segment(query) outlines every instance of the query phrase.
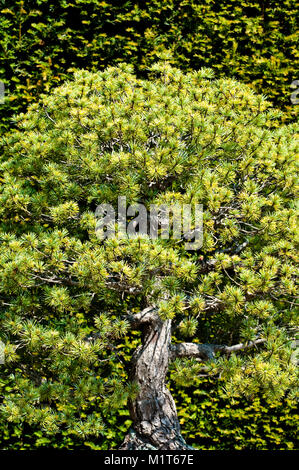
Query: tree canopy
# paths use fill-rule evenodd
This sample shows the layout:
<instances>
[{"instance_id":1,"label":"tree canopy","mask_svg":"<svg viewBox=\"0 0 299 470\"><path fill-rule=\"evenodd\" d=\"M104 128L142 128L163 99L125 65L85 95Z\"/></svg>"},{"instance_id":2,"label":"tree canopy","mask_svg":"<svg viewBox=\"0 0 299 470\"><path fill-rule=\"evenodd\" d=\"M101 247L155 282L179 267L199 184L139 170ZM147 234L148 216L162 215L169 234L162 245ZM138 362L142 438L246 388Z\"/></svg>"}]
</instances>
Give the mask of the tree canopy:
<instances>
[{"instance_id":1,"label":"tree canopy","mask_svg":"<svg viewBox=\"0 0 299 470\"><path fill-rule=\"evenodd\" d=\"M1 218L0 274L1 338L5 345L5 373L14 379L14 387L6 392L0 412L10 421L37 424L50 433L65 429L83 438L105 432L105 416L122 403L139 401L142 386L134 380L123 383L117 340L132 328L143 330L145 325L159 325L165 335L175 334L175 340L169 343L167 361L174 361L174 376L179 383L190 384L200 373L225 378L227 396L253 396L260 390L272 397L295 396L297 379L291 343L296 325L296 193L296 124L276 126L279 115L262 95L255 94L248 86L231 79L215 79L210 69L184 73L165 61L152 66L146 79L137 78L131 66L124 64L96 73L83 70L17 118L17 131L2 137L0 208ZM195 251L186 250L184 240L152 238L144 235L101 240L97 237L95 211L99 204L110 203L116 207L119 196L126 196L128 204L199 204L203 204L203 246Z\"/></svg>"}]
</instances>

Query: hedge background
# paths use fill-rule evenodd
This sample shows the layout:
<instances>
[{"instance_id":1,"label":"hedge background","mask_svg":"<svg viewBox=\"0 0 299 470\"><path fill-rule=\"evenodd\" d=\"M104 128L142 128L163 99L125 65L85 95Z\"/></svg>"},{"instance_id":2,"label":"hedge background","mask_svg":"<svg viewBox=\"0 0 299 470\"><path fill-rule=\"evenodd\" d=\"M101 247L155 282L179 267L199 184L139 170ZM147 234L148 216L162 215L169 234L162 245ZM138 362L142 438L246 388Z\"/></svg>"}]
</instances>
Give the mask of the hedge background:
<instances>
[{"instance_id":1,"label":"hedge background","mask_svg":"<svg viewBox=\"0 0 299 470\"><path fill-rule=\"evenodd\" d=\"M7 92L6 104L0 106L1 128L9 129L12 125L12 115L21 111L42 92L46 91L68 76L75 67L95 70L120 61L132 62L139 73L144 73L148 65L154 62L163 50L170 49L173 56L172 62L185 70L205 66L214 68L217 76L233 76L252 85L255 90L268 96L274 104L284 110L286 121L294 120L297 111L290 101L290 85L296 78L296 64L298 60L296 0L150 0L130 1L108 0L0 0L0 44L1 48L0 65L0 78L5 84Z\"/></svg>"},{"instance_id":2,"label":"hedge background","mask_svg":"<svg viewBox=\"0 0 299 470\"><path fill-rule=\"evenodd\" d=\"M6 102L0 105L0 132L13 128L13 115L25 110L30 103L68 77L76 67L96 70L121 61L133 63L140 75L144 75L148 66L166 50L171 50L172 63L185 70L206 66L214 68L217 76L233 76L252 85L257 92L267 95L273 104L284 111L283 121L290 122L297 117L297 107L290 103L290 84L298 77L295 66L298 59L297 45L296 0L147 0L143 1L57 0L0 0L0 79L6 86ZM296 449L296 433L298 418L293 405L286 401L282 403L270 403L259 397L252 402L242 401L231 402L223 396L220 382L217 386L202 378L196 387L184 389L171 385L183 427L184 437L192 444L202 449ZM41 429L23 428L0 420L0 448L27 449L46 447L73 449L77 448L110 449L118 446L130 424L128 413L124 408L109 417L107 434L103 441L82 442L67 434L49 436ZM124 362L128 361L137 339L127 338L123 349ZM0 381L0 400L2 388L13 387L13 377L10 383Z\"/></svg>"},{"instance_id":3,"label":"hedge background","mask_svg":"<svg viewBox=\"0 0 299 470\"><path fill-rule=\"evenodd\" d=\"M272 402L260 396L250 400L241 399L232 400L226 397L222 388L223 384L214 380L200 377L192 387L180 387L172 382L170 370L169 379L169 385L177 406L178 415L182 426L182 434L189 444L201 450L298 450L298 410L295 404L287 399L281 402ZM86 440L80 438L69 433L67 429L60 434L50 435L42 429L8 422L0 416L0 450L30 450L48 448L53 448L71 450L108 450L117 449L122 442L131 424L129 413L126 407L122 406L104 418L107 426L105 436ZM118 345L118 354L122 361L115 366L122 369L123 378L127 379L126 368L129 363L133 350L139 345L140 332L129 333ZM3 388L9 387L9 392L13 395L13 376L10 382L5 382L0 377L0 403ZM86 414L95 411L98 403L91 402L86 404Z\"/></svg>"}]
</instances>

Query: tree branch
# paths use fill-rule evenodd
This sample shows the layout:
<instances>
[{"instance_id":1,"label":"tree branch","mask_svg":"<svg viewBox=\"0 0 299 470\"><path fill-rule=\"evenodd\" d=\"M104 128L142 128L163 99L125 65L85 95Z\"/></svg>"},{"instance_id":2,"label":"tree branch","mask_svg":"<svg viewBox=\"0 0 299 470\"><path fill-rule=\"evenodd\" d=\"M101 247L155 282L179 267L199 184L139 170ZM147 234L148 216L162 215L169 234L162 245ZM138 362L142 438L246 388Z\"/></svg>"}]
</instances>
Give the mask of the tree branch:
<instances>
[{"instance_id":1,"label":"tree branch","mask_svg":"<svg viewBox=\"0 0 299 470\"><path fill-rule=\"evenodd\" d=\"M157 312L158 310L156 306L150 306L139 312L135 314L128 314L126 317L127 320L129 320L133 327L141 326L142 324L155 323L159 322L161 320Z\"/></svg>"},{"instance_id":2,"label":"tree branch","mask_svg":"<svg viewBox=\"0 0 299 470\"><path fill-rule=\"evenodd\" d=\"M171 360L178 358L187 357L189 358L194 357L199 358L203 360L208 360L214 358L214 352L213 345L209 344L185 343L179 343L177 344L173 344L170 346L171 352Z\"/></svg>"},{"instance_id":3,"label":"tree branch","mask_svg":"<svg viewBox=\"0 0 299 470\"><path fill-rule=\"evenodd\" d=\"M227 346L215 345L214 351L219 351L225 354L229 354L236 351L244 350L252 348L260 344L262 344L266 342L266 338L261 338L253 341L250 341L246 343L241 343L234 345L231 346Z\"/></svg>"},{"instance_id":4,"label":"tree branch","mask_svg":"<svg viewBox=\"0 0 299 470\"><path fill-rule=\"evenodd\" d=\"M195 357L200 359L204 361L209 360L214 358L215 352L219 352L225 354L229 354L233 352L238 351L249 349L265 342L266 339L261 338L247 343L242 343L230 346L224 345L207 344L187 343L180 343L171 345L171 361L177 358L188 357Z\"/></svg>"}]
</instances>

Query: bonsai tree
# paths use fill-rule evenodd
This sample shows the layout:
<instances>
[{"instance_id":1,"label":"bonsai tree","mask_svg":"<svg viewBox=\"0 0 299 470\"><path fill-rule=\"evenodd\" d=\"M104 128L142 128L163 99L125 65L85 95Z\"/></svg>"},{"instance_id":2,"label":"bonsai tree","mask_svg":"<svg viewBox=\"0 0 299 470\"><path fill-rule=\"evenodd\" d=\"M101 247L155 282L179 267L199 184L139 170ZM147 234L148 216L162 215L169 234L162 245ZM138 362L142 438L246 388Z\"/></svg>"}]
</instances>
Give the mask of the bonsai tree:
<instances>
[{"instance_id":1,"label":"bonsai tree","mask_svg":"<svg viewBox=\"0 0 299 470\"><path fill-rule=\"evenodd\" d=\"M77 71L73 80L58 88L17 118L19 128L1 139L1 240L0 259L1 339L5 346L5 364L1 365L2 376L11 380L11 386L1 388L1 414L7 421L39 427L52 435L65 430L82 438L105 433L105 420L112 410L128 403L133 426L122 444L121 449L188 449L181 435L175 404L167 386L168 367L179 384L190 384L201 373L223 379L228 396L246 395L250 397L259 391L278 399L286 394L295 398L296 376L291 342L296 328L295 305L296 250L295 163L295 124L277 128L278 112L272 109L263 96L256 95L249 87L231 79L214 79L212 71L205 69L185 74L164 61L152 67L146 79L138 79L129 65L111 67L100 73ZM187 233L174 237L174 228L170 226L169 237L163 236L163 218L158 219L158 228L153 238L148 230L140 231L141 221L137 214L154 206L202 206L202 230L193 213ZM131 206L126 223L134 227L133 236L125 229L119 237L118 227L123 221L98 233L97 207L109 204L116 212L120 198ZM140 331L140 343L129 364L128 379L124 379L123 357L118 341L130 331ZM200 230L203 243L193 243Z\"/></svg>"}]
</instances>

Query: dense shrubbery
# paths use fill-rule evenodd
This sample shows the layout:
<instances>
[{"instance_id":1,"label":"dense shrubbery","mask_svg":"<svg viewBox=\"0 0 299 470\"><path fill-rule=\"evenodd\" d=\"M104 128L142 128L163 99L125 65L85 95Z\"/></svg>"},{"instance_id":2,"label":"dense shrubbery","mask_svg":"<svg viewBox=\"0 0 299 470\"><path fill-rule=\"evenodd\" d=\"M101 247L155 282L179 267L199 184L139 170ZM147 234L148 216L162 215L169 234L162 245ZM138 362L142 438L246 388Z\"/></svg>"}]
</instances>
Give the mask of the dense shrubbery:
<instances>
[{"instance_id":1,"label":"dense shrubbery","mask_svg":"<svg viewBox=\"0 0 299 470\"><path fill-rule=\"evenodd\" d=\"M200 389L185 390L177 387L173 390L185 439L196 448L206 450L212 449L223 450L240 449L269 450L289 450L298 449L297 430L299 417L296 412L297 406L287 400L280 403L274 403L257 398L253 401L237 400L233 403L229 400L222 397L221 389L215 389L215 384L200 383ZM108 430L104 437L89 438L84 441L66 432L51 436L39 427L23 426L2 421L0 435L0 448L14 450L49 448L70 449L114 449L120 445L131 423L128 411L123 407L107 420Z\"/></svg>"},{"instance_id":2,"label":"dense shrubbery","mask_svg":"<svg viewBox=\"0 0 299 470\"><path fill-rule=\"evenodd\" d=\"M72 2L65 0L50 1L46 0L0 0L1 15L0 20L1 55L0 62L0 80L4 81L9 92L6 104L1 106L1 127L8 129L11 125L12 114L22 110L43 91L47 91L70 73L75 68L84 68L95 71L119 61L131 62L141 74L165 48L172 51L174 64L186 70L197 69L203 66L213 67L217 76L232 76L251 85L259 92L265 94L278 106L286 111L285 119L292 119L295 115L295 107L290 104L290 85L295 78L294 69L298 54L296 43L296 0L224 0L218 1L170 0L124 1L76 0Z\"/></svg>"},{"instance_id":3,"label":"dense shrubbery","mask_svg":"<svg viewBox=\"0 0 299 470\"><path fill-rule=\"evenodd\" d=\"M286 399L281 402L273 402L262 397L257 397L252 400L240 399L231 401L222 393L222 383L215 389L215 385L203 379L196 388L184 390L176 390L176 399L178 406L178 413L182 424L183 434L188 441L196 447L203 450L209 449L226 450L234 449L239 450L253 449L268 450L283 449L290 450L298 448L297 422L299 417L296 404Z\"/></svg>"},{"instance_id":4,"label":"dense shrubbery","mask_svg":"<svg viewBox=\"0 0 299 470\"><path fill-rule=\"evenodd\" d=\"M293 402L286 399L281 402L274 402L257 396L254 400L238 399L232 401L223 394L221 381L215 388L215 382L203 378L198 381L197 386L189 388L179 387L171 381L171 389L175 399L185 439L199 449L260 449L265 450L284 449L289 450L298 448L297 434L298 418L297 407ZM107 431L104 436L83 440L65 431L57 435L51 435L39 427L10 423L2 418L0 422L0 448L13 450L50 448L67 449L114 449L120 445L131 423L128 410L122 407L107 418ZM138 344L138 335L131 334L125 338L125 341L120 343L124 364L128 361L134 349ZM0 380L0 395L8 392L13 383Z\"/></svg>"}]
</instances>

